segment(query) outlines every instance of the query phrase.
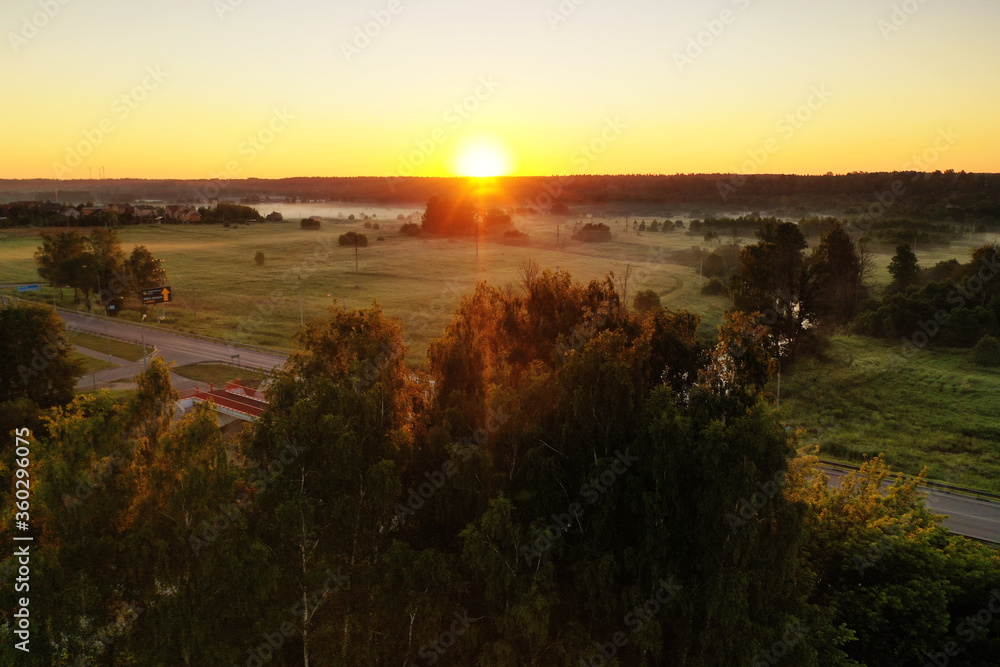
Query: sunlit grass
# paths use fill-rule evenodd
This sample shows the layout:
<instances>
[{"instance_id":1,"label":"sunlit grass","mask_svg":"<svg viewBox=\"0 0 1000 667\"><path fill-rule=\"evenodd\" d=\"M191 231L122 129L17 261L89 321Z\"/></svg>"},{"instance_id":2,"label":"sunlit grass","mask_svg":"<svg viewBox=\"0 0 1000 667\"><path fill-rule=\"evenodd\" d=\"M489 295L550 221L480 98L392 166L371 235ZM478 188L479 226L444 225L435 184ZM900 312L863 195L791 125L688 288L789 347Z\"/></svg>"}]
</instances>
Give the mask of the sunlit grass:
<instances>
[{"instance_id":1,"label":"sunlit grass","mask_svg":"<svg viewBox=\"0 0 1000 667\"><path fill-rule=\"evenodd\" d=\"M835 337L824 361L804 360L782 376L782 416L789 424L804 428L806 444L818 444L826 456L857 461L883 453L892 467L912 474L929 465L931 478L1000 492L1000 371L975 366L965 351L924 350L905 362L897 363L899 347L864 337Z\"/></svg>"}]
</instances>

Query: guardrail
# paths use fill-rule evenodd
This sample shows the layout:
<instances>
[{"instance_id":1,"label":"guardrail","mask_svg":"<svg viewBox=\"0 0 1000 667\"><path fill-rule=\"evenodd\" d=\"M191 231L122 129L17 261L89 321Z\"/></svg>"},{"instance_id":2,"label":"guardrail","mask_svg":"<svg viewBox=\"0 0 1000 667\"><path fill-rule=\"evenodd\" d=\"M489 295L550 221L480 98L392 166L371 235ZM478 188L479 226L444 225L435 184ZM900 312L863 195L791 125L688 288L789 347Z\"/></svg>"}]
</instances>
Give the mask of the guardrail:
<instances>
[{"instance_id":1,"label":"guardrail","mask_svg":"<svg viewBox=\"0 0 1000 667\"><path fill-rule=\"evenodd\" d=\"M258 372L268 377L273 377L276 372L272 369L268 369L264 367L247 363L235 362L230 359L224 360L220 359L216 360L209 359L201 360L183 365L176 368L183 368L187 366L208 364L229 366L240 369L251 370Z\"/></svg>"},{"instance_id":2,"label":"guardrail","mask_svg":"<svg viewBox=\"0 0 1000 667\"><path fill-rule=\"evenodd\" d=\"M983 490L969 488L929 479L924 479L920 484L928 488L977 498L1000 502L1000 494ZM861 469L858 465L846 462L820 458L818 462L829 467L855 471ZM891 478L914 479L913 475L900 472L893 472Z\"/></svg>"}]
</instances>

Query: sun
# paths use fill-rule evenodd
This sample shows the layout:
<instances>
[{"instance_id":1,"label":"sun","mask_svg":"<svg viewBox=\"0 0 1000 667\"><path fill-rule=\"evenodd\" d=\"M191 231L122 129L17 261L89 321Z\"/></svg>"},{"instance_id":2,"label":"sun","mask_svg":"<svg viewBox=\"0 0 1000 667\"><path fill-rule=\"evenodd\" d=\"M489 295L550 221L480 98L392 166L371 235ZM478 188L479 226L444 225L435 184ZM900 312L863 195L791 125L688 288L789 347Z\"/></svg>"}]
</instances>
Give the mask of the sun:
<instances>
[{"instance_id":1,"label":"sun","mask_svg":"<svg viewBox=\"0 0 1000 667\"><path fill-rule=\"evenodd\" d=\"M501 142L493 138L478 138L466 142L461 146L456 155L454 165L454 170L457 174L470 177L493 177L507 175L511 170L509 154Z\"/></svg>"}]
</instances>

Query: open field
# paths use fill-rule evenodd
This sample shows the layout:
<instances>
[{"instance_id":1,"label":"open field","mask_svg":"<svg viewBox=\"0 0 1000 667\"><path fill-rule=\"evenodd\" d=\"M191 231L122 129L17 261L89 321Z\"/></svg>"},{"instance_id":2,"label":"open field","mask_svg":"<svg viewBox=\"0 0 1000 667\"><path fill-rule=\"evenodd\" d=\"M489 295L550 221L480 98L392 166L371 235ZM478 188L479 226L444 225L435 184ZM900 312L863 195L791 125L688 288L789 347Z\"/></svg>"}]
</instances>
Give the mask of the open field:
<instances>
[{"instance_id":1,"label":"open field","mask_svg":"<svg viewBox=\"0 0 1000 667\"><path fill-rule=\"evenodd\" d=\"M109 349L112 356L131 361L140 361L144 356L142 346L122 341L111 339L109 348L109 339L104 337L76 331L67 331L67 337L73 344L82 347L104 354L108 353Z\"/></svg>"},{"instance_id":2,"label":"open field","mask_svg":"<svg viewBox=\"0 0 1000 667\"><path fill-rule=\"evenodd\" d=\"M194 364L174 368L173 372L183 377L197 381L219 385L223 385L227 382L239 379L243 381L244 385L255 387L266 377L263 373L249 369L244 369L222 364Z\"/></svg>"},{"instance_id":3,"label":"open field","mask_svg":"<svg viewBox=\"0 0 1000 667\"><path fill-rule=\"evenodd\" d=\"M782 376L781 415L789 424L804 429L804 444L818 444L823 455L856 461L884 453L891 467L914 475L925 465L930 467L930 478L1000 492L1000 370L975 366L963 351L923 351L899 364L899 348L867 337L834 337L823 361L808 358Z\"/></svg>"},{"instance_id":4,"label":"open field","mask_svg":"<svg viewBox=\"0 0 1000 667\"><path fill-rule=\"evenodd\" d=\"M422 364L429 340L440 335L462 296L473 291L478 280L500 285L517 281L519 265L531 258L544 268L566 268L579 282L603 278L610 270L620 274L629 265L635 272L628 290L654 289L670 309L688 308L703 315L702 332L711 336L727 305L726 298L701 296L697 268L669 263L655 253L685 250L702 240L682 233L623 235L618 227L611 242L587 244L571 240L566 219L544 217L534 221L516 221L531 236L531 247L512 246L485 239L480 243L478 265L475 242L469 239L409 238L395 232L400 223L394 221L377 231L364 229L360 223L325 223L320 231L302 231L297 223L264 223L227 229L219 226L137 226L118 229L126 252L135 244L144 245L162 259L176 300L162 308L153 306L146 326L166 326L251 344L288 349L300 322L299 301L301 291L303 319L319 318L334 298L347 307L368 307L377 299L389 314L405 322L410 364ZM39 243L39 229L8 230L0 242L0 282L38 281L33 254ZM354 249L338 247L338 236L350 230L366 233L370 246L359 251L359 272L355 276ZM59 301L59 290L44 288L35 298L72 307L72 290L64 290L64 301ZM139 321L138 310L128 309L120 316L122 320ZM266 265L254 265L254 253L264 251ZM155 324L161 312L166 314L166 325Z\"/></svg>"}]
</instances>

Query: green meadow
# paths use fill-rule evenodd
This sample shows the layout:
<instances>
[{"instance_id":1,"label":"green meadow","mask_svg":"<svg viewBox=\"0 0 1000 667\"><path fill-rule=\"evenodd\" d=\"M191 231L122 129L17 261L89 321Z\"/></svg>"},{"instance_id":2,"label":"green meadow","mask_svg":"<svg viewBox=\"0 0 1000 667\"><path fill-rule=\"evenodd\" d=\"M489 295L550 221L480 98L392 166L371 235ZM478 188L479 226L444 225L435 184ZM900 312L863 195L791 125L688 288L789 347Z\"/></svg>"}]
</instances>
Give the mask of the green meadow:
<instances>
[{"instance_id":1,"label":"green meadow","mask_svg":"<svg viewBox=\"0 0 1000 667\"><path fill-rule=\"evenodd\" d=\"M515 222L531 238L528 246L507 245L495 237L480 239L478 262L475 243L472 239L412 238L398 234L399 222L381 222L381 230L365 229L360 222L325 222L319 231L302 230L297 223L258 223L247 226L131 226L118 229L124 250L143 244L164 261L175 302L152 307L146 324L279 349L290 349L301 318L319 318L334 300L349 308L369 307L375 301L404 324L409 352L406 361L416 368L425 360L428 343L441 334L463 295L473 291L478 280L498 285L519 283L519 266L532 259L543 268L568 270L579 282L602 278L612 271L619 275L631 266L630 295L641 289L656 290L666 308L690 310L702 315L701 335L711 337L729 303L727 298L702 296L698 267L684 264L681 254L694 246L713 247L701 238L684 232L623 234L623 220L605 219L615 234L608 243L586 243L570 240L574 219L540 218ZM964 352L925 351L903 364L896 364L895 347L866 338L835 336L823 359L807 359L786 370L782 378L782 415L792 426L801 427L805 444L817 443L826 456L856 461L884 453L894 468L915 474L926 464L933 478L1000 492L1000 373L973 366ZM14 229L0 235L0 283L38 281L33 254L40 241L38 229ZM968 235L950 245L917 249L923 267L953 257L965 261L970 249L993 238ZM887 268L893 248L877 247L871 279L877 289L888 281ZM355 273L355 248L338 246L338 236L350 230L366 234L370 245L359 249ZM46 288L31 297L72 307L72 291ZM191 368L196 380L223 380L230 370ZM75 333L74 341L103 353L107 348L104 339L82 341ZM132 307L121 313L121 320L139 321L138 311ZM138 358L136 350L125 350L114 340L119 357ZM253 262L258 250L266 255L263 267Z\"/></svg>"},{"instance_id":2,"label":"green meadow","mask_svg":"<svg viewBox=\"0 0 1000 667\"><path fill-rule=\"evenodd\" d=\"M780 414L788 424L802 429L802 443L819 445L822 455L857 462L883 453L892 468L913 474L928 466L930 478L1000 493L1000 369L988 369L973 364L967 351L924 350L905 360L900 354L902 346L862 337L835 336L822 359L805 359L782 376Z\"/></svg>"},{"instance_id":3,"label":"green meadow","mask_svg":"<svg viewBox=\"0 0 1000 667\"><path fill-rule=\"evenodd\" d=\"M599 280L613 270L619 276L631 265L634 274L628 286L630 294L642 289L654 289L669 309L689 308L703 316L702 333L711 336L728 304L724 297L702 297L697 267L664 262L671 253L698 245L702 240L681 232L620 235L605 243L586 243L570 240L570 225L546 217L537 222L518 221L518 226L529 234L531 246L506 245L495 237L481 239L478 259L473 239L411 238L397 233L400 222L384 223L381 230L364 229L361 223L325 223L319 231L302 230L297 223L256 223L248 226L150 225L121 227L118 234L127 253L135 245L144 245L163 261L175 300L163 307L153 305L146 326L160 326L262 346L289 350L301 317L306 320L322 316L334 299L348 308L368 307L375 301L407 327L408 362L417 366L425 359L428 342L441 334L463 295L473 291L478 280L497 285L519 282L518 268L530 258L544 268L568 270L577 281ZM40 242L38 229L14 229L0 238L0 283L38 281L33 254ZM369 246L358 250L357 274L355 270L355 249L338 246L338 237L351 230L368 235ZM72 307L72 290L45 288L35 298ZM138 311L131 307L120 315L121 320L139 321ZM264 266L255 265L254 256L260 250L265 256ZM161 312L166 316L165 324L156 324Z\"/></svg>"}]
</instances>

